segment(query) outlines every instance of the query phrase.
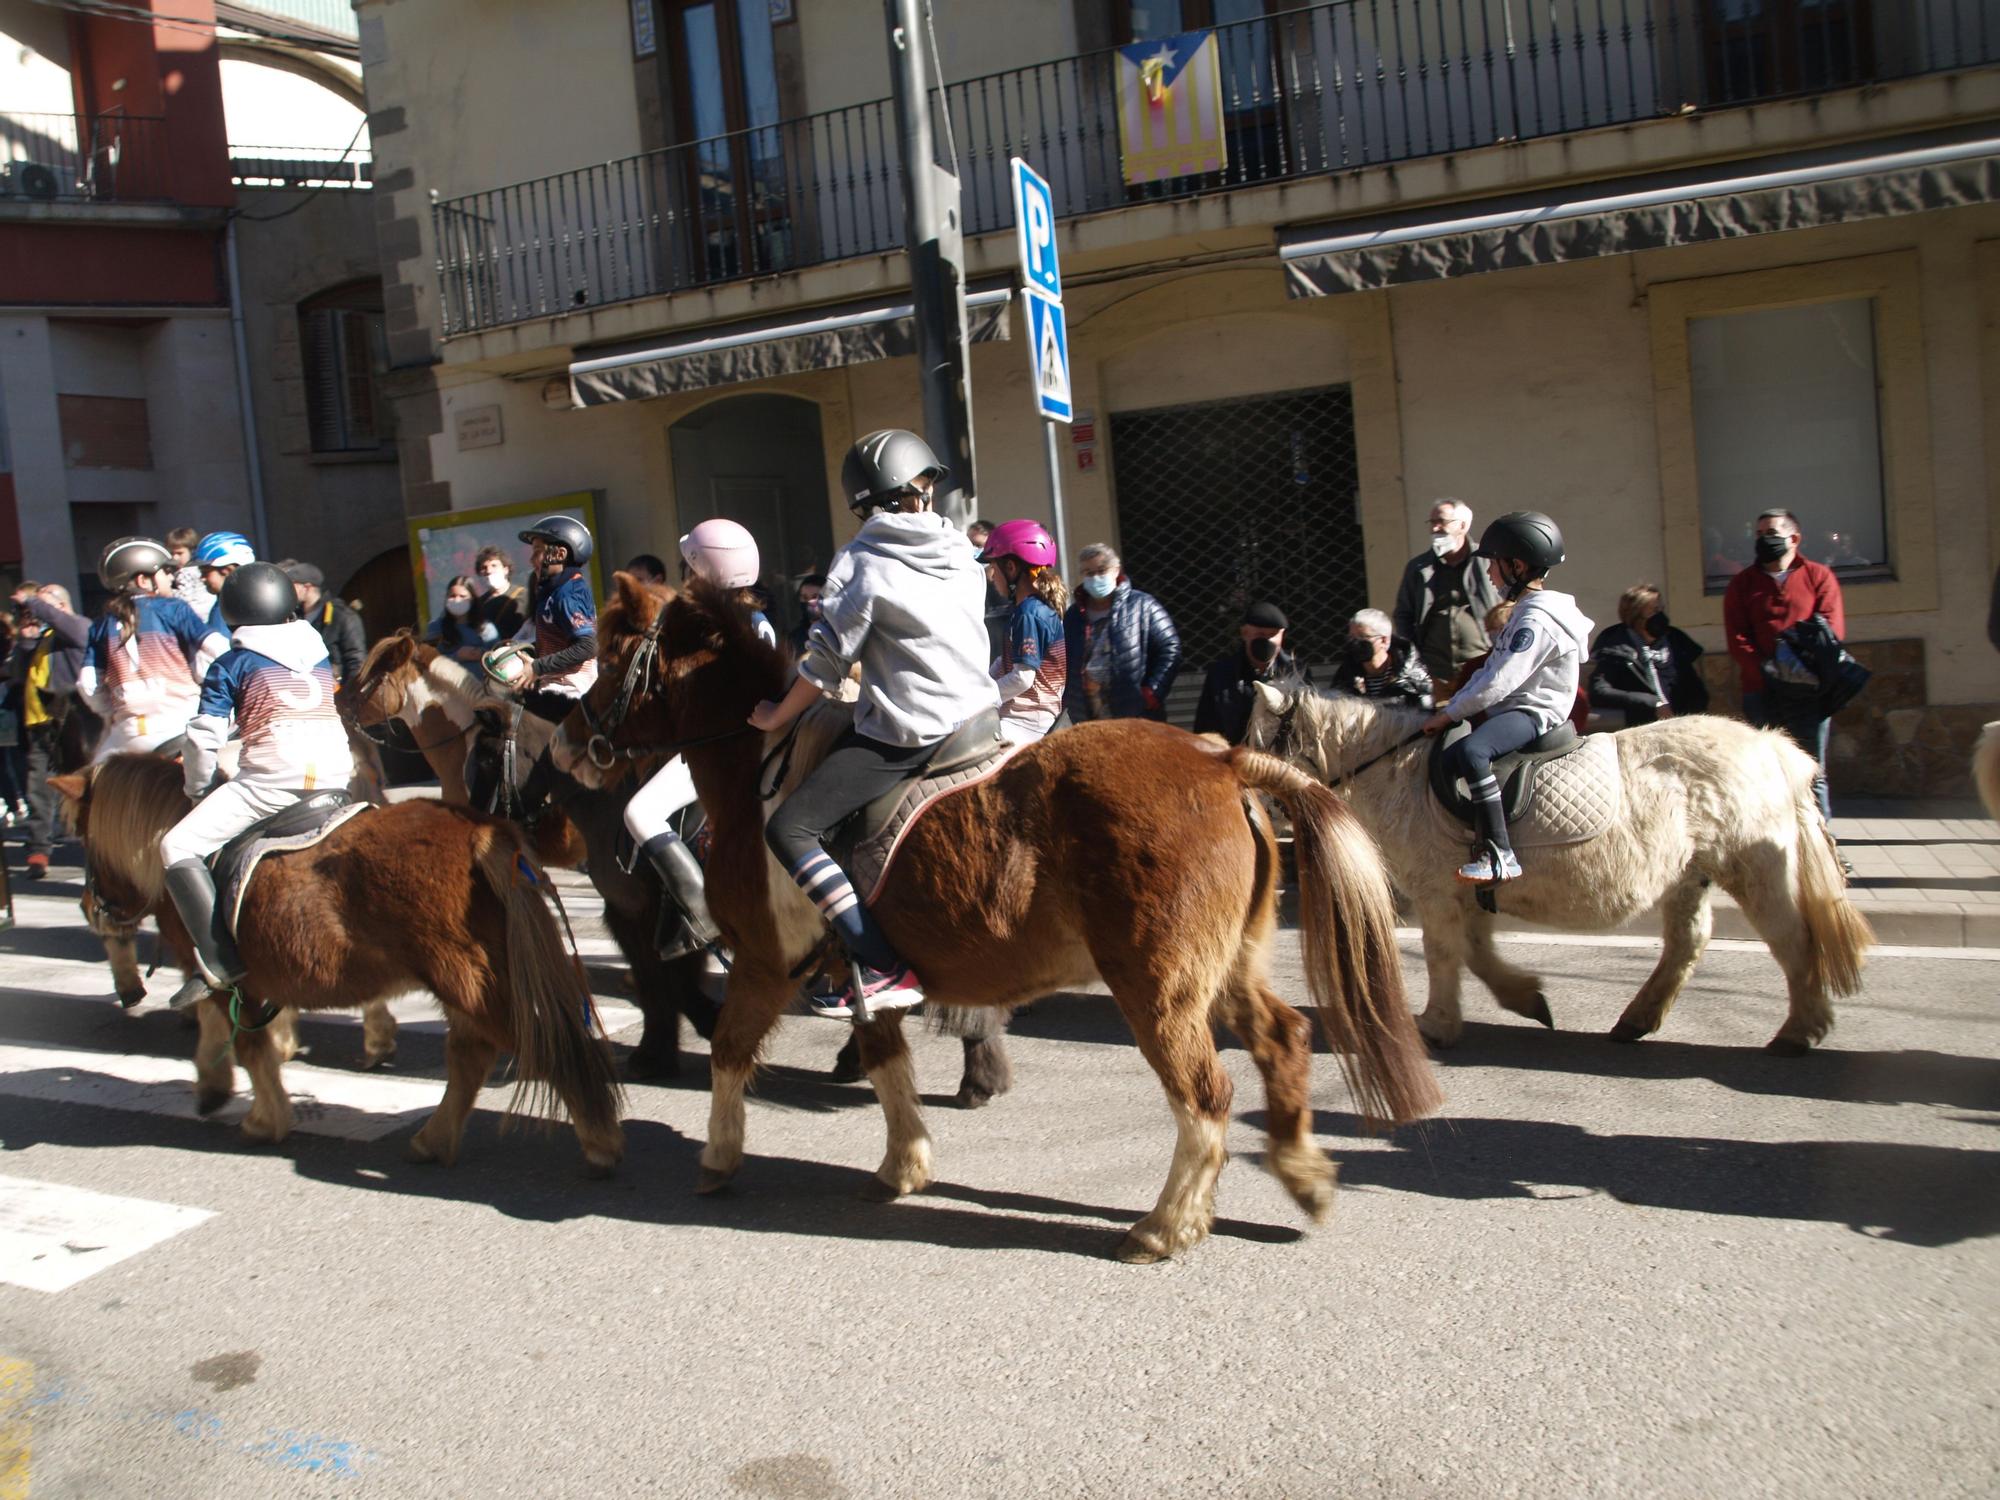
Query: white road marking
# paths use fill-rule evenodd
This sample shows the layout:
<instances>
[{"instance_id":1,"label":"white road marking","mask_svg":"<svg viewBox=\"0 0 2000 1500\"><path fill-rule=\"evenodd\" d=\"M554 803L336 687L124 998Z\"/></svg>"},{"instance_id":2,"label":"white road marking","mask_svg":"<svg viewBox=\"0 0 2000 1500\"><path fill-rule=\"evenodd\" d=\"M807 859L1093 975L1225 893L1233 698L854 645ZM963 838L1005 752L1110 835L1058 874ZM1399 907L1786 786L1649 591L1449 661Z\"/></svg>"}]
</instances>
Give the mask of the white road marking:
<instances>
[{"instance_id":1,"label":"white road marking","mask_svg":"<svg viewBox=\"0 0 2000 1500\"><path fill-rule=\"evenodd\" d=\"M1512 929L1495 933L1495 942L1531 946L1620 948L1659 951L1662 942L1657 938L1618 934L1580 934ZM1904 958L1945 959L1985 962L2000 961L2000 949L1906 945L1878 945L1867 950L1870 959ZM1768 947L1758 939L1713 939L1708 945L1709 951L1768 953ZM1396 931L1399 942L1415 943L1421 942L1421 928L1399 926Z\"/></svg>"},{"instance_id":2,"label":"white road marking","mask_svg":"<svg viewBox=\"0 0 2000 1500\"><path fill-rule=\"evenodd\" d=\"M129 1258L213 1217L209 1210L107 1194L56 1184L0 1175L0 1282L44 1293L57 1293L112 1265Z\"/></svg>"}]
</instances>

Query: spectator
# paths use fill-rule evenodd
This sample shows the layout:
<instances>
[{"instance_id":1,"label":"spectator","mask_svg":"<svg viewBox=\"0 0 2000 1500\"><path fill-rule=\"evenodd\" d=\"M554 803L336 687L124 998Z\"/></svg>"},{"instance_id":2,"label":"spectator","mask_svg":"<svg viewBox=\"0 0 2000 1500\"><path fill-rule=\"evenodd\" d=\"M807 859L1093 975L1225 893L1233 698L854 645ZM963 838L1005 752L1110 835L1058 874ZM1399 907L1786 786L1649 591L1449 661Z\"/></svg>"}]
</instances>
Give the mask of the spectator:
<instances>
[{"instance_id":1,"label":"spectator","mask_svg":"<svg viewBox=\"0 0 2000 1500\"><path fill-rule=\"evenodd\" d=\"M20 695L10 676L0 686L0 824L10 827L27 819L28 810L25 798L25 762L19 703ZM13 615L0 613L0 662L10 661L16 650L32 650L32 632L38 631L40 625L30 616L22 616L31 634L25 642Z\"/></svg>"},{"instance_id":2,"label":"spectator","mask_svg":"<svg viewBox=\"0 0 2000 1500\"><path fill-rule=\"evenodd\" d=\"M826 579L824 574L812 573L800 579L796 587L797 620L788 635L794 655L803 655L812 625L820 619Z\"/></svg>"},{"instance_id":3,"label":"spectator","mask_svg":"<svg viewBox=\"0 0 2000 1500\"><path fill-rule=\"evenodd\" d=\"M7 676L17 695L26 755L26 799L28 803L27 873L30 880L41 880L47 876L55 835L58 797L48 786L48 777L65 769L62 752L65 723L87 713L76 698L78 675L82 668L90 629L90 621L73 613L69 594L61 586L26 583L12 597L22 611L23 631L37 630L29 650L16 649L7 662Z\"/></svg>"},{"instance_id":4,"label":"spectator","mask_svg":"<svg viewBox=\"0 0 2000 1500\"><path fill-rule=\"evenodd\" d=\"M303 617L312 624L326 643L337 684L343 685L359 676L367 648L362 620L345 601L324 592L324 578L320 569L310 563L289 561L280 565L293 582Z\"/></svg>"},{"instance_id":5,"label":"spectator","mask_svg":"<svg viewBox=\"0 0 2000 1500\"><path fill-rule=\"evenodd\" d=\"M989 660L1002 655L1006 649L1012 606L1004 580L995 565L989 564L985 567L986 585L984 616L989 642ZM995 522L982 518L973 521L966 528L965 534L977 552L983 552L995 528Z\"/></svg>"},{"instance_id":6,"label":"spectator","mask_svg":"<svg viewBox=\"0 0 2000 1500\"><path fill-rule=\"evenodd\" d=\"M1642 583L1625 591L1618 603L1619 623L1603 630L1593 645L1588 692L1593 706L1622 716L1624 728L1707 709L1708 693L1695 666L1704 649L1683 632L1670 625L1657 587Z\"/></svg>"},{"instance_id":7,"label":"spectator","mask_svg":"<svg viewBox=\"0 0 2000 1500\"><path fill-rule=\"evenodd\" d=\"M1450 682L1468 661L1487 652L1491 641L1481 621L1499 598L1484 568L1475 558L1469 534L1474 512L1460 500L1439 499L1430 511L1431 549L1408 562L1396 598L1392 618L1392 635L1414 644L1425 669L1434 682Z\"/></svg>"},{"instance_id":8,"label":"spectator","mask_svg":"<svg viewBox=\"0 0 2000 1500\"><path fill-rule=\"evenodd\" d=\"M513 640L527 620L527 595L524 587L511 583L511 561L506 553L496 546L487 546L476 555L473 578L478 595L476 612L481 621L493 625L499 641Z\"/></svg>"},{"instance_id":9,"label":"spectator","mask_svg":"<svg viewBox=\"0 0 2000 1500\"><path fill-rule=\"evenodd\" d=\"M1193 723L1194 733L1215 733L1232 744L1240 744L1246 734L1256 684L1267 684L1288 691L1311 687L1310 675L1284 647L1288 619L1274 603L1258 602L1247 608L1239 629L1239 646L1209 665Z\"/></svg>"},{"instance_id":10,"label":"spectator","mask_svg":"<svg viewBox=\"0 0 2000 1500\"><path fill-rule=\"evenodd\" d=\"M473 579L466 574L451 579L447 584L443 612L429 627L425 637L436 644L441 651L461 662L477 663L486 651L500 644L501 638L493 624L479 617L475 610L476 599Z\"/></svg>"},{"instance_id":11,"label":"spectator","mask_svg":"<svg viewBox=\"0 0 2000 1500\"><path fill-rule=\"evenodd\" d=\"M1723 600L1724 631L1730 654L1738 666L1745 718L1755 726L1781 729L1817 761L1820 772L1815 787L1823 817L1830 817L1830 794L1826 779L1826 757L1829 721L1809 698L1796 703L1781 700L1770 691L1761 668L1775 654L1778 634L1818 613L1836 637L1845 640L1844 602L1833 570L1801 556L1802 534L1796 515L1784 509L1762 511L1756 522L1756 561L1731 578Z\"/></svg>"},{"instance_id":12,"label":"spectator","mask_svg":"<svg viewBox=\"0 0 2000 1500\"><path fill-rule=\"evenodd\" d=\"M1348 627L1348 644L1335 685L1337 691L1428 711L1433 705L1433 682L1413 642L1396 635L1391 617L1377 609L1363 609L1351 617Z\"/></svg>"},{"instance_id":13,"label":"spectator","mask_svg":"<svg viewBox=\"0 0 2000 1500\"><path fill-rule=\"evenodd\" d=\"M1179 667L1180 641L1170 615L1156 599L1132 587L1115 550L1107 544L1091 544L1079 553L1081 575L1075 598L1065 617L1067 676L1064 703L1074 723L1092 719L1139 717L1165 721L1166 697Z\"/></svg>"},{"instance_id":14,"label":"spectator","mask_svg":"<svg viewBox=\"0 0 2000 1500\"><path fill-rule=\"evenodd\" d=\"M643 582L650 584L665 584L667 580L666 564L655 554L638 554L628 561L623 570Z\"/></svg>"},{"instance_id":15,"label":"spectator","mask_svg":"<svg viewBox=\"0 0 2000 1500\"><path fill-rule=\"evenodd\" d=\"M203 583L202 573L194 554L200 536L195 528L183 526L167 531L165 541L173 571L173 595L189 605L201 619L206 620L212 612L214 599Z\"/></svg>"}]
</instances>

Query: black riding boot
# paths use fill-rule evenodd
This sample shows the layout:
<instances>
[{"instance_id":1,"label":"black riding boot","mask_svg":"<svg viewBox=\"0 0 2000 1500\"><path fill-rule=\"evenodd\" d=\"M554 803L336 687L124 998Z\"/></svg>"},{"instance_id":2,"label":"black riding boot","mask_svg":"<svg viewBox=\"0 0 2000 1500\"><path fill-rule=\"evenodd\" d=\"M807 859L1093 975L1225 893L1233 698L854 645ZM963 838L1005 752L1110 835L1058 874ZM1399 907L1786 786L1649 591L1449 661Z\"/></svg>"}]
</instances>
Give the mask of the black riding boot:
<instances>
[{"instance_id":1,"label":"black riding boot","mask_svg":"<svg viewBox=\"0 0 2000 1500\"><path fill-rule=\"evenodd\" d=\"M657 946L662 959L680 958L707 948L720 936L706 902L702 867L684 841L670 830L649 838L641 848L662 880L664 895Z\"/></svg>"},{"instance_id":2,"label":"black riding boot","mask_svg":"<svg viewBox=\"0 0 2000 1500\"><path fill-rule=\"evenodd\" d=\"M1485 885L1520 877L1521 868L1512 848L1502 802L1496 798L1473 801L1473 810L1476 829L1480 837L1469 863L1460 869L1457 876L1462 882Z\"/></svg>"},{"instance_id":3,"label":"black riding boot","mask_svg":"<svg viewBox=\"0 0 2000 1500\"><path fill-rule=\"evenodd\" d=\"M181 860L166 869L164 885L194 944L199 973L182 986L170 1002L176 1009L191 1005L211 990L230 990L243 976L244 968L232 942L220 932L216 918L218 895L210 870L201 860Z\"/></svg>"}]
</instances>

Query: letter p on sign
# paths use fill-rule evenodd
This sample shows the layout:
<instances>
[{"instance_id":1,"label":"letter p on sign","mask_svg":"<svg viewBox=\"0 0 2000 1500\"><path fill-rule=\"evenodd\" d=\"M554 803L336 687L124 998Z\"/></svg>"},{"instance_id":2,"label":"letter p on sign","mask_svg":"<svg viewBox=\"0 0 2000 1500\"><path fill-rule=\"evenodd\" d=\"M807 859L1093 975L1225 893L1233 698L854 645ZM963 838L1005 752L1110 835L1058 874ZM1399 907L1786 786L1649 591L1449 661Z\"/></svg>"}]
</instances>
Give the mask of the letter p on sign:
<instances>
[{"instance_id":1,"label":"letter p on sign","mask_svg":"<svg viewBox=\"0 0 2000 1500\"><path fill-rule=\"evenodd\" d=\"M1054 214L1052 194L1049 184L1020 158L1011 158L1018 251L1024 284L1060 301L1061 285L1054 231Z\"/></svg>"}]
</instances>

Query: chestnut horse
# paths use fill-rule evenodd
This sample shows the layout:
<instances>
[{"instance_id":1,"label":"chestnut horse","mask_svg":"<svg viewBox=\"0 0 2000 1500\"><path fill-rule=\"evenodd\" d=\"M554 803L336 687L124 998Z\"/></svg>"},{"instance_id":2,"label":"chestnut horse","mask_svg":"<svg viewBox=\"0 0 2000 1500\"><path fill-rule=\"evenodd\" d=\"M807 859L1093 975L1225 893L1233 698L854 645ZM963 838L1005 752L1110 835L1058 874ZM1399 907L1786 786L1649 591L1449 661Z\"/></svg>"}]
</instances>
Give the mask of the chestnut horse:
<instances>
[{"instance_id":1,"label":"chestnut horse","mask_svg":"<svg viewBox=\"0 0 2000 1500\"><path fill-rule=\"evenodd\" d=\"M1116 1252L1129 1262L1158 1261L1197 1244L1209 1231L1232 1094L1210 1027L1220 1017L1246 1043L1267 1087L1270 1169L1315 1220L1331 1207L1334 1171L1311 1135L1309 1023L1270 990L1267 957L1276 921L1280 853L1260 791L1283 803L1294 821L1307 982L1359 1109L1370 1123L1411 1121L1441 1102L1426 1053L1406 1007L1389 886L1376 851L1349 810L1311 779L1267 754L1224 750L1162 724L1131 720L1086 724L1019 751L999 773L940 802L909 831L873 908L938 1005L999 1008L1103 981L1167 1093L1179 1134L1164 1191ZM744 1156L744 1094L765 1037L798 991L793 971L824 939L818 912L771 857L764 840L764 770L786 759L783 746L745 727L752 706L786 688L787 659L758 640L747 613L700 582L680 594L621 574L599 622L600 679L587 704L565 720L551 753L586 785L606 779L599 764L672 747L684 752L714 833L706 880L711 907L737 957L711 1046L712 1106L697 1190L712 1193L731 1181ZM888 1151L876 1175L886 1197L917 1191L930 1181L932 1156L899 1012L860 1026L861 1060L887 1115ZM803 726L789 766L792 783L806 772Z\"/></svg>"},{"instance_id":2,"label":"chestnut horse","mask_svg":"<svg viewBox=\"0 0 2000 1500\"><path fill-rule=\"evenodd\" d=\"M410 1159L451 1164L458 1155L466 1119L500 1051L513 1050L521 1083L514 1105L538 1111L559 1100L574 1123L590 1172L609 1172L623 1152L618 1089L606 1046L590 1032L588 991L577 963L566 953L543 891L547 878L512 825L425 799L375 808L353 817L311 848L264 861L244 896L238 946L247 970L240 991L246 1004L314 1010L351 1008L419 987L433 992L445 1009L447 1081L443 1104L409 1142ZM189 810L178 763L129 752L49 783L69 801L99 898L112 909L154 915L164 944L192 970L192 945L163 886L160 838ZM277 1049L264 1029L237 1030L226 997L211 994L200 1002L196 1092L200 1112L212 1113L233 1091L232 1046L252 1079L253 1103L242 1129L252 1140L280 1141L293 1123Z\"/></svg>"}]
</instances>

